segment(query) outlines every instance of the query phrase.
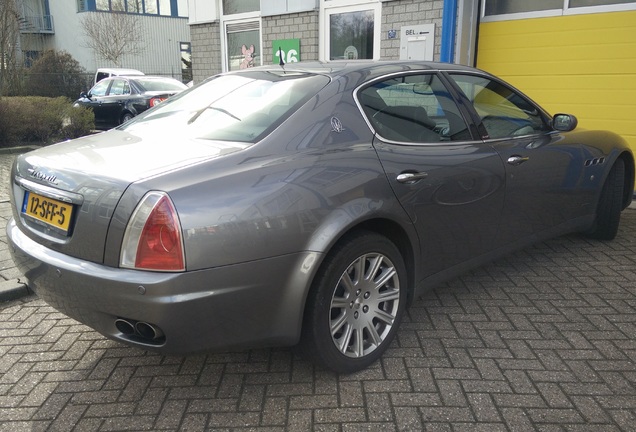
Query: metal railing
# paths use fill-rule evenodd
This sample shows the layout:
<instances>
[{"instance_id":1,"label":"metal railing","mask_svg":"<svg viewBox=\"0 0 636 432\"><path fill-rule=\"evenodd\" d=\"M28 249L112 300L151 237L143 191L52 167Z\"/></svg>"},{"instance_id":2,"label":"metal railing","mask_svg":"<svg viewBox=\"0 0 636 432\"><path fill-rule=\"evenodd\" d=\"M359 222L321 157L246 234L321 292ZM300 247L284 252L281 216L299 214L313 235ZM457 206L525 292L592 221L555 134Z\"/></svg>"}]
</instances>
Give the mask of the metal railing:
<instances>
[{"instance_id":1,"label":"metal railing","mask_svg":"<svg viewBox=\"0 0 636 432\"><path fill-rule=\"evenodd\" d=\"M33 15L29 16L25 16L21 17L21 21L20 30L23 33L35 33L54 34L53 16L49 15Z\"/></svg>"}]
</instances>

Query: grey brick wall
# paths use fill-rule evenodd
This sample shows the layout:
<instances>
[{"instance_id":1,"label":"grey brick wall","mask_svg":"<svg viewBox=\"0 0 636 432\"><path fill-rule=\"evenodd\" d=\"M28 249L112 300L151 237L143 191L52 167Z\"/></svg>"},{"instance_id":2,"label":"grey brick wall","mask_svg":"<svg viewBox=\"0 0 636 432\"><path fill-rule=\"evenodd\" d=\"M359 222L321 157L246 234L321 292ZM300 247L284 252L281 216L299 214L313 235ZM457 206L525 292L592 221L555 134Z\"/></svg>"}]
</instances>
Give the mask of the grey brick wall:
<instances>
[{"instance_id":1,"label":"grey brick wall","mask_svg":"<svg viewBox=\"0 0 636 432\"><path fill-rule=\"evenodd\" d=\"M221 45L220 34L220 24L218 21L213 23L199 24L190 26L192 49L192 65L194 82L197 83L212 75L222 71Z\"/></svg>"},{"instance_id":2,"label":"grey brick wall","mask_svg":"<svg viewBox=\"0 0 636 432\"><path fill-rule=\"evenodd\" d=\"M263 17L262 22L263 56L263 64L273 64L273 52L272 41L282 39L300 39L301 61L305 61L318 60L319 22L319 11L308 11L310 12L295 13L275 16Z\"/></svg>"},{"instance_id":3,"label":"grey brick wall","mask_svg":"<svg viewBox=\"0 0 636 432\"><path fill-rule=\"evenodd\" d=\"M435 23L435 37L434 60L438 61L440 57L443 8L444 0L395 0L382 3L381 44L381 58L398 60L400 56L400 30L402 26ZM398 37L394 39L389 39L388 34L389 30L396 30Z\"/></svg>"}]
</instances>

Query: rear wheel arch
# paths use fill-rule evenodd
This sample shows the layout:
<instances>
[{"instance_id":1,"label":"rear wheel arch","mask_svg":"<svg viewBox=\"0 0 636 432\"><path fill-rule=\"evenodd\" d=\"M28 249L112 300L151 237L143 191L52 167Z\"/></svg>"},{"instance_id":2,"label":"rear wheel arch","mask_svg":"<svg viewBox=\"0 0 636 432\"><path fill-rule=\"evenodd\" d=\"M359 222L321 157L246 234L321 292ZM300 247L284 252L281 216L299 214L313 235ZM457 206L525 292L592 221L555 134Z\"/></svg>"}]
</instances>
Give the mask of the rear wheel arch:
<instances>
[{"instance_id":1,"label":"rear wheel arch","mask_svg":"<svg viewBox=\"0 0 636 432\"><path fill-rule=\"evenodd\" d=\"M416 258L417 249L408 233L396 222L385 218L377 218L364 221L354 226L349 228L334 240L325 250L320 263L314 273L313 280L311 285L305 294L303 316L306 316L307 302L307 297L315 282L315 280L323 267L328 256L341 244L346 242L351 238L357 236L361 233L368 232L374 233L385 237L395 245L400 253L405 264L407 276L407 301L406 305L407 307L413 302L417 277L416 266Z\"/></svg>"},{"instance_id":2,"label":"rear wheel arch","mask_svg":"<svg viewBox=\"0 0 636 432\"><path fill-rule=\"evenodd\" d=\"M314 361L337 372L348 373L364 368L379 358L389 345L396 333L412 293L411 272L407 268L413 266L408 263L412 254L405 249L405 238L400 234L389 236L396 233L395 226L385 228L372 221L353 228L342 235L326 253L316 272L306 297L299 348ZM394 290L399 284L399 290Z\"/></svg>"},{"instance_id":3,"label":"rear wheel arch","mask_svg":"<svg viewBox=\"0 0 636 432\"><path fill-rule=\"evenodd\" d=\"M120 124L122 124L131 119L134 117L134 114L129 111L123 111L120 118Z\"/></svg>"}]
</instances>

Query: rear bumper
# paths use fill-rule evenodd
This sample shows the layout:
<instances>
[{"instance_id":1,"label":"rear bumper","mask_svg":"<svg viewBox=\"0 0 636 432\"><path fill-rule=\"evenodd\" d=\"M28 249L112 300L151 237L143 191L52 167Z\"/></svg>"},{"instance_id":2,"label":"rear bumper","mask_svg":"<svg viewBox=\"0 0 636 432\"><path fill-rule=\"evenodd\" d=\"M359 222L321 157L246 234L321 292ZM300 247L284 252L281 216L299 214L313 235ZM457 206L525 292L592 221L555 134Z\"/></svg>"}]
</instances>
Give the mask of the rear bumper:
<instances>
[{"instance_id":1,"label":"rear bumper","mask_svg":"<svg viewBox=\"0 0 636 432\"><path fill-rule=\"evenodd\" d=\"M12 218L6 228L11 253L18 267L29 281L29 287L51 306L108 337L134 346L167 354L183 354L221 349L296 344L299 338L306 294L319 260L318 254L309 252L293 254L211 269L180 273L160 273L113 268L67 256L38 244L22 233ZM119 318L153 324L165 334L165 340L151 343L121 332L114 322Z\"/></svg>"}]
</instances>

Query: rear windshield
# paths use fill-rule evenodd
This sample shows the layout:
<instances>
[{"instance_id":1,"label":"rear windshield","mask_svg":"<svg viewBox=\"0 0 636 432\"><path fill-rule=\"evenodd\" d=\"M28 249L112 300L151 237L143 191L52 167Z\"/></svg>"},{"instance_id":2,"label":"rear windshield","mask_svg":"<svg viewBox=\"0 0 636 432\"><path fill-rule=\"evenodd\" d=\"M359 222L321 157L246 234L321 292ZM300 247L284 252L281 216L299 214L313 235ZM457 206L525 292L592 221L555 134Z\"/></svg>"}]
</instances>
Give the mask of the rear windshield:
<instances>
[{"instance_id":1,"label":"rear windshield","mask_svg":"<svg viewBox=\"0 0 636 432\"><path fill-rule=\"evenodd\" d=\"M187 88L184 84L174 79L160 79L140 78L136 78L135 81L146 91L181 91Z\"/></svg>"},{"instance_id":2,"label":"rear windshield","mask_svg":"<svg viewBox=\"0 0 636 432\"><path fill-rule=\"evenodd\" d=\"M216 76L193 88L169 99L157 107L137 117L119 128L133 133L142 131L165 132L171 135L178 133L181 137L253 143L259 140L271 131L328 83L330 78L320 75L302 72L287 72L282 71L244 71L239 73Z\"/></svg>"}]
</instances>

